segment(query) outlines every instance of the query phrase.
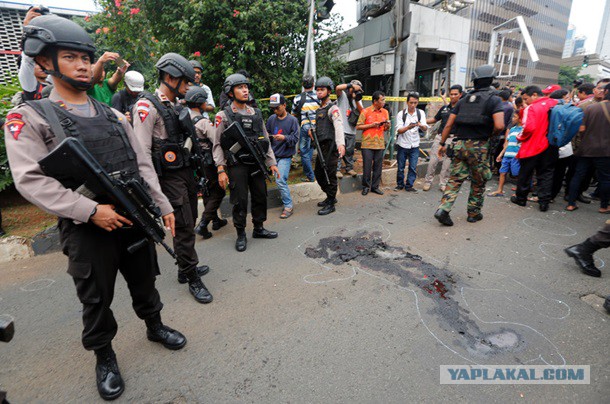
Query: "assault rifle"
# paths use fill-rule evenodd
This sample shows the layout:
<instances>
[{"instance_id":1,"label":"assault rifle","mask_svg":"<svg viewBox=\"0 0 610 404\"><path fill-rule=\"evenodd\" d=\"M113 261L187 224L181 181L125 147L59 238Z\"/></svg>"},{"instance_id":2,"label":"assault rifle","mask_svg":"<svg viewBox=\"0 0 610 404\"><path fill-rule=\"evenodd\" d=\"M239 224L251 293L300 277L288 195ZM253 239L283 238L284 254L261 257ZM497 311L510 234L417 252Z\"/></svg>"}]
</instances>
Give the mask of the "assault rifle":
<instances>
[{"instance_id":1,"label":"assault rifle","mask_svg":"<svg viewBox=\"0 0 610 404\"><path fill-rule=\"evenodd\" d=\"M265 157L267 150L263 150L258 140L255 140L248 137L241 126L238 122L233 122L224 130L221 139L221 145L224 150L228 150L234 155L240 151L244 152L250 155L254 158L259 170L251 174L252 176L256 175L260 171L271 183L272 179L265 164Z\"/></svg>"},{"instance_id":2,"label":"assault rifle","mask_svg":"<svg viewBox=\"0 0 610 404\"><path fill-rule=\"evenodd\" d=\"M195 127L190 117L189 108L183 108L179 115L179 121L182 128L187 134L192 144L191 147L191 163L199 180L198 183L198 190L201 191L204 196L209 196L209 186L208 188L209 181L206 176L204 166L204 161L205 159L203 151L197 137Z\"/></svg>"},{"instance_id":3,"label":"assault rifle","mask_svg":"<svg viewBox=\"0 0 610 404\"><path fill-rule=\"evenodd\" d=\"M142 183L132 178L125 181L120 175L110 175L81 143L75 137L67 137L51 152L38 163L45 174L56 179L64 185L92 199L98 196L114 204L118 212L133 222L134 226L143 231L147 238L163 246L172 257L177 260L177 254L164 242L165 232L160 222L161 212ZM128 247L128 251L132 253L146 245L147 240L143 239Z\"/></svg>"}]
</instances>

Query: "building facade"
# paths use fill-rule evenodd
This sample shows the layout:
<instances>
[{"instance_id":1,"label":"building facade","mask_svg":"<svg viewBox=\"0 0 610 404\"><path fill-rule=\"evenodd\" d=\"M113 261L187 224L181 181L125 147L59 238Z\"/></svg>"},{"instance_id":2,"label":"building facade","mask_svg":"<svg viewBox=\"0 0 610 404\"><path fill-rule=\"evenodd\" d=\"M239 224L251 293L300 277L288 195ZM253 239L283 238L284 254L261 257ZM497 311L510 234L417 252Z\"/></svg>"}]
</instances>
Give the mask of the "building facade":
<instances>
[{"instance_id":1,"label":"building facade","mask_svg":"<svg viewBox=\"0 0 610 404\"><path fill-rule=\"evenodd\" d=\"M475 0L472 6L460 1L461 9L456 9L453 2L434 0L421 0L417 3L405 2L408 11L403 24L407 24L409 36L400 47L401 61L400 92L415 90L426 96L436 95L440 88L452 84L471 85L469 78L474 67L488 63L493 29L519 16L523 17L539 58L537 62L532 61L526 47L522 47L521 58L517 60L521 45L520 32L505 35L502 52L496 48L496 54L503 54L511 61L513 69L500 82L524 86L534 83L543 86L557 82L567 32L572 0ZM350 74L362 78L377 70L371 67L373 60L377 64L384 64L383 76L371 80L372 89L382 88L386 91L392 88L395 41L394 25L396 21L394 9L387 11L387 0L362 0L357 3L364 8L358 12L360 25L346 32L352 39L340 52L349 63ZM499 57L495 62L498 68L501 62ZM518 64L518 73L514 71Z\"/></svg>"},{"instance_id":2,"label":"building facade","mask_svg":"<svg viewBox=\"0 0 610 404\"><path fill-rule=\"evenodd\" d=\"M513 84L522 85L535 84L543 86L557 82L568 25L568 21L573 0L476 0L473 5L460 11L459 14L470 18L471 22L468 74L478 65L486 63L489 55L491 35L493 28L517 16L523 16L540 59L537 63L532 62L524 49L519 68L519 74L510 80ZM516 41L506 41L505 47L517 53L519 45Z\"/></svg>"}]
</instances>

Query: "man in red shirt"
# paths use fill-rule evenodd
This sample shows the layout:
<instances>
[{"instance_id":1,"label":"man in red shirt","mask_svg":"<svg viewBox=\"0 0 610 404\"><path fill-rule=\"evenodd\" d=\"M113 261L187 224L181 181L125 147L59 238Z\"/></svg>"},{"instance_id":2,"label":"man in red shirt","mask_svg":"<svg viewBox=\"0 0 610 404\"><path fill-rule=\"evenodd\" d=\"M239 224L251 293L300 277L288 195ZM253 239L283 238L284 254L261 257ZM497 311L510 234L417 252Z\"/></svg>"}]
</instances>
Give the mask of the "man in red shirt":
<instances>
[{"instance_id":1,"label":"man in red shirt","mask_svg":"<svg viewBox=\"0 0 610 404\"><path fill-rule=\"evenodd\" d=\"M521 206L525 206L530 188L534 171L536 172L539 208L543 213L548 210L552 192L552 183L555 163L558 158L558 148L550 145L547 138L549 121L549 110L559 102L557 100L548 98L549 94L560 86L552 85L542 90L536 86L529 86L524 89L522 97L527 106L524 116L526 116L523 127L523 133L516 138L522 143L520 149L516 157L519 158L521 166L519 174L516 195L511 198L511 202Z\"/></svg>"}]
</instances>

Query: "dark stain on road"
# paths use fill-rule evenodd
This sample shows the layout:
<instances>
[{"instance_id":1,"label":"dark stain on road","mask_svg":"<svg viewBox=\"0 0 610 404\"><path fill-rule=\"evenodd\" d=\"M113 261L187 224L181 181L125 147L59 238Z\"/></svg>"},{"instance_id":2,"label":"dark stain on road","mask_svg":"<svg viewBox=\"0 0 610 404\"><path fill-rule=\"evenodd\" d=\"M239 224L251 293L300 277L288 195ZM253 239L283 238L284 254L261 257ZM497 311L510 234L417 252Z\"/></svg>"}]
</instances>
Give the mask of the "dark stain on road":
<instances>
[{"instance_id":1,"label":"dark stain on road","mask_svg":"<svg viewBox=\"0 0 610 404\"><path fill-rule=\"evenodd\" d=\"M321 239L316 247L309 247L304 251L307 257L338 266L348 263L356 263L363 269L391 280L402 287L420 289L432 304L427 313L437 318L441 327L455 338L453 342L462 346L472 354L486 355L518 351L524 347L525 341L513 330L504 328L490 333L482 331L467 309L463 308L455 298L456 288L459 278L446 268L440 268L423 260L421 256L407 252L401 247L392 246L383 241L380 234L375 232L358 231L350 237L342 236L332 236Z\"/></svg>"}]
</instances>

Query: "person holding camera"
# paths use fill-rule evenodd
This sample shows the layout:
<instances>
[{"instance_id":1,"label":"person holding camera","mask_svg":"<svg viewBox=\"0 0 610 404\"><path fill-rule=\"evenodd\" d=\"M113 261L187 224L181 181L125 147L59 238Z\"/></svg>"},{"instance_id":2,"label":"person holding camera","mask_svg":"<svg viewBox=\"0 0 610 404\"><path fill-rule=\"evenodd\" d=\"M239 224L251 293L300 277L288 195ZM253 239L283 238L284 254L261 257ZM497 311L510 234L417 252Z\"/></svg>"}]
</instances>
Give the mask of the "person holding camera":
<instances>
[{"instance_id":1,"label":"person holding camera","mask_svg":"<svg viewBox=\"0 0 610 404\"><path fill-rule=\"evenodd\" d=\"M337 178L342 178L341 167L342 159L345 164L344 168L347 175L356 176L357 174L354 168L354 153L355 149L357 125L359 121L359 117L364 108L361 103L363 94L362 83L358 80L352 80L351 83L336 85L337 105L341 113L342 120L344 124L344 132L346 153L341 160L340 158L337 168Z\"/></svg>"},{"instance_id":2,"label":"person holding camera","mask_svg":"<svg viewBox=\"0 0 610 404\"><path fill-rule=\"evenodd\" d=\"M361 148L363 160L362 195L367 195L369 191L383 196L383 192L379 188L382 172L383 157L385 149L385 142L384 133L390 129L390 123L388 111L384 108L385 102L385 94L381 91L375 91L372 96L372 105L361 112L356 129L363 131ZM372 172L372 182L371 179L371 170Z\"/></svg>"}]
</instances>

